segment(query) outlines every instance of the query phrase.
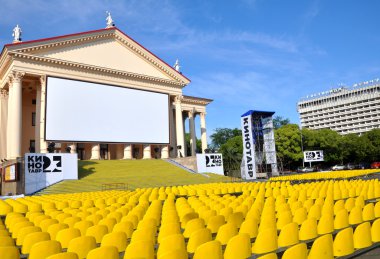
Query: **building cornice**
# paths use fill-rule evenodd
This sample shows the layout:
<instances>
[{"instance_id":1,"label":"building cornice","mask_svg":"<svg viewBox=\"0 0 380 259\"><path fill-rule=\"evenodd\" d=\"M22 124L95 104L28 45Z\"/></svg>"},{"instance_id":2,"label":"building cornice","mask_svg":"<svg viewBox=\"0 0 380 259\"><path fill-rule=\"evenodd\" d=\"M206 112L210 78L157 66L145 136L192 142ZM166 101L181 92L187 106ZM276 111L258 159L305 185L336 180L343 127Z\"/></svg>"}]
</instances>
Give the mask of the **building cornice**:
<instances>
[{"instance_id":1,"label":"building cornice","mask_svg":"<svg viewBox=\"0 0 380 259\"><path fill-rule=\"evenodd\" d=\"M187 104L194 104L203 105L205 106L212 102L214 100L210 99L197 97L183 95L182 103Z\"/></svg>"},{"instance_id":2,"label":"building cornice","mask_svg":"<svg viewBox=\"0 0 380 259\"><path fill-rule=\"evenodd\" d=\"M97 66L85 64L52 58L32 55L24 53L14 52L9 52L9 55L18 60L29 60L31 61L45 63L58 66L67 67L73 69L84 70L95 73L101 73L106 74L110 76L114 76L112 75L127 77L136 80L144 80L165 85L176 88L183 88L185 85L177 81L160 78L134 73L118 70Z\"/></svg>"}]
</instances>

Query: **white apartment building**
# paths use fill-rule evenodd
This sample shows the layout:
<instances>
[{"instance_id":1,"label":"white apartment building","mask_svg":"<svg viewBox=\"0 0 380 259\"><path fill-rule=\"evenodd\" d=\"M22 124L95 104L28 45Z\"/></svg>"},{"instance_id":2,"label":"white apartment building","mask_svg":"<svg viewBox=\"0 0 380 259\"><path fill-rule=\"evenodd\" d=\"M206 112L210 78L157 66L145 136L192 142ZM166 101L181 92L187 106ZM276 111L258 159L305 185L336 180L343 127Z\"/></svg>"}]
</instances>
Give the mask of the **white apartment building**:
<instances>
[{"instance_id":1,"label":"white apartment building","mask_svg":"<svg viewBox=\"0 0 380 259\"><path fill-rule=\"evenodd\" d=\"M297 110L300 116L301 126L305 128L317 130L327 128L332 129L342 135L352 133L360 134L371 130L375 128L380 128L380 80L376 79L356 84L350 87L343 86L332 90L311 95L301 99L297 104Z\"/></svg>"}]
</instances>

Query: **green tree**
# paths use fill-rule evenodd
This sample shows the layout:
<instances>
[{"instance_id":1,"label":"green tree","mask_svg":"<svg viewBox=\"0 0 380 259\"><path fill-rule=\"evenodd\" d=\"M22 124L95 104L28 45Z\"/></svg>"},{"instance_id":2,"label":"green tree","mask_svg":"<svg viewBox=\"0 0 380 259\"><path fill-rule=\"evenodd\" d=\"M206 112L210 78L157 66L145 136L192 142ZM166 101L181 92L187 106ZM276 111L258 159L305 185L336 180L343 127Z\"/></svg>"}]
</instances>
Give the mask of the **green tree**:
<instances>
[{"instance_id":1,"label":"green tree","mask_svg":"<svg viewBox=\"0 0 380 259\"><path fill-rule=\"evenodd\" d=\"M212 142L211 144L212 148L219 149L221 145L225 144L228 140L232 138L237 136L241 136L241 130L237 128L232 129L226 128L217 128L214 133L210 136Z\"/></svg>"},{"instance_id":2,"label":"green tree","mask_svg":"<svg viewBox=\"0 0 380 259\"><path fill-rule=\"evenodd\" d=\"M274 129L278 129L282 127L283 126L290 124L290 120L288 118L284 118L281 116L275 116L273 119L273 125Z\"/></svg>"},{"instance_id":3,"label":"green tree","mask_svg":"<svg viewBox=\"0 0 380 259\"><path fill-rule=\"evenodd\" d=\"M368 139L370 143L370 146L368 152L368 157L367 161L369 162L380 161L380 129L374 129L370 131L363 134L361 137L364 137Z\"/></svg>"},{"instance_id":4,"label":"green tree","mask_svg":"<svg viewBox=\"0 0 380 259\"><path fill-rule=\"evenodd\" d=\"M239 171L240 173L240 166L242 157L243 149L242 136L240 135L241 136L236 136L227 140L227 142L221 145L219 151L223 156L223 163L225 171L229 172L229 173L233 171Z\"/></svg>"},{"instance_id":5,"label":"green tree","mask_svg":"<svg viewBox=\"0 0 380 259\"><path fill-rule=\"evenodd\" d=\"M191 154L190 136L190 133L185 133L185 140L187 152L187 154ZM196 138L196 153L201 153L202 148L201 141L200 139Z\"/></svg>"},{"instance_id":6,"label":"green tree","mask_svg":"<svg viewBox=\"0 0 380 259\"><path fill-rule=\"evenodd\" d=\"M303 156L301 146L301 133L297 124L287 124L275 130L275 140L276 144L277 156L282 163L283 168L294 169L299 165L302 160Z\"/></svg>"}]
</instances>

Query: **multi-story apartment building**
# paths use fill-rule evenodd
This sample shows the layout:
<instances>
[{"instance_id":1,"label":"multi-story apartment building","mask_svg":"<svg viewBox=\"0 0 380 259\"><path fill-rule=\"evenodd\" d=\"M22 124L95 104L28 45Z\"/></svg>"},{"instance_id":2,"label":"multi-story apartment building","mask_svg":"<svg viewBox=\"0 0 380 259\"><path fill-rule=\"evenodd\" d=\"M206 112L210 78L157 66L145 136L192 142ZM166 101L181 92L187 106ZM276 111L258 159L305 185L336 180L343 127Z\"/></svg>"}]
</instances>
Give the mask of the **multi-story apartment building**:
<instances>
[{"instance_id":1,"label":"multi-story apartment building","mask_svg":"<svg viewBox=\"0 0 380 259\"><path fill-rule=\"evenodd\" d=\"M300 118L302 127L316 130L318 129L329 128L341 134L346 134L353 133L360 134L364 132L369 131L375 128L380 128L380 80L376 79L356 84L350 87L344 86L324 92L311 95L301 99L297 104L297 108Z\"/></svg>"}]
</instances>

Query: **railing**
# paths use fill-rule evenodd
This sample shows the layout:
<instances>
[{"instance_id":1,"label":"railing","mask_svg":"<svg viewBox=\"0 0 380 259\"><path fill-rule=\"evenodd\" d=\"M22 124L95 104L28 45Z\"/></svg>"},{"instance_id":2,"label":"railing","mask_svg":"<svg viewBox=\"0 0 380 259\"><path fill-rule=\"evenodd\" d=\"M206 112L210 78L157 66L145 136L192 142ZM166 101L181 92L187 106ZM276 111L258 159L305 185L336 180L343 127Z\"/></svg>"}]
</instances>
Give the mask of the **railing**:
<instances>
[{"instance_id":1,"label":"railing","mask_svg":"<svg viewBox=\"0 0 380 259\"><path fill-rule=\"evenodd\" d=\"M128 190L128 184L124 183L105 183L103 184L102 185L102 191L111 190Z\"/></svg>"}]
</instances>

